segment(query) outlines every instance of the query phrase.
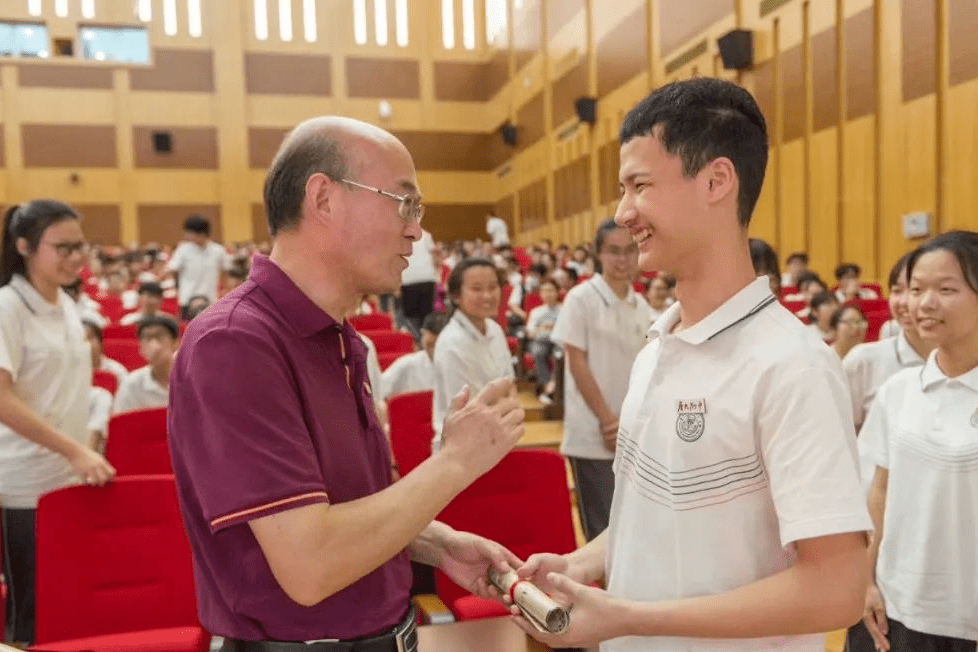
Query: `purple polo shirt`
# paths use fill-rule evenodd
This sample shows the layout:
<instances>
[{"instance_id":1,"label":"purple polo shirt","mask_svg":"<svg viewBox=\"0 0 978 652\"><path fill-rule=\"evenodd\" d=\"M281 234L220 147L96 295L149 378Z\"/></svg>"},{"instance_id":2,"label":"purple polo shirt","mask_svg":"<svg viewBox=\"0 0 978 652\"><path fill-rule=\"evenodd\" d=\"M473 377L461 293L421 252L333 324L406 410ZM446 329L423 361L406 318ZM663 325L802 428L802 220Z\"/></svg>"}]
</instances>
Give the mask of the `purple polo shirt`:
<instances>
[{"instance_id":1,"label":"purple polo shirt","mask_svg":"<svg viewBox=\"0 0 978 652\"><path fill-rule=\"evenodd\" d=\"M348 587L310 608L292 601L276 582L247 521L317 502L343 503L373 494L391 485L391 460L386 438L374 415L366 369L366 348L348 322L340 325L318 307L267 257L256 256L247 282L194 320L186 332L171 377L169 404L169 442L180 503L192 551L201 624L213 634L247 640L283 640L344 639L373 634L399 623L408 607L412 572L404 552Z\"/></svg>"}]
</instances>

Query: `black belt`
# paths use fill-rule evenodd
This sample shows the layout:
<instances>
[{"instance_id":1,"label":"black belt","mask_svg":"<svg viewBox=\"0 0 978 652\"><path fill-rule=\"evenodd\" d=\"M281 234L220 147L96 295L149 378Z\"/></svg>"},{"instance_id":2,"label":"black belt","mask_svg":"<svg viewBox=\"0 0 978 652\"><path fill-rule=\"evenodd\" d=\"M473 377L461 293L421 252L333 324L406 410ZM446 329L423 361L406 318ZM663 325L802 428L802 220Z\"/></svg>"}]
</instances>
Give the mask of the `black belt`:
<instances>
[{"instance_id":1,"label":"black belt","mask_svg":"<svg viewBox=\"0 0 978 652\"><path fill-rule=\"evenodd\" d=\"M248 641L226 638L220 652L416 652L418 647L415 610L412 606L401 623L387 632L376 636L344 640L326 640L311 642L261 641Z\"/></svg>"}]
</instances>

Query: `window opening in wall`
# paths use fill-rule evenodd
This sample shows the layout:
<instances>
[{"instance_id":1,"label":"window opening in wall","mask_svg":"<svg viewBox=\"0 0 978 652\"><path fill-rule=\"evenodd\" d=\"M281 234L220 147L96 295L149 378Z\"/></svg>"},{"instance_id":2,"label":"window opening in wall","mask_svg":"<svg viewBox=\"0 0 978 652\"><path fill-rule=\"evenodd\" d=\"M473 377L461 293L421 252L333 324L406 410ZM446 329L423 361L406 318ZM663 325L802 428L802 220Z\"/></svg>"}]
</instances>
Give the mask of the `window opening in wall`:
<instances>
[{"instance_id":1,"label":"window opening in wall","mask_svg":"<svg viewBox=\"0 0 978 652\"><path fill-rule=\"evenodd\" d=\"M375 34L376 44L383 46L388 44L388 25L387 4L387 0L374 0L374 12Z\"/></svg>"},{"instance_id":2,"label":"window opening in wall","mask_svg":"<svg viewBox=\"0 0 978 652\"><path fill-rule=\"evenodd\" d=\"M171 36L177 34L177 19L176 0L164 0L163 5L163 25L165 34Z\"/></svg>"},{"instance_id":3,"label":"window opening in wall","mask_svg":"<svg viewBox=\"0 0 978 652\"><path fill-rule=\"evenodd\" d=\"M409 41L408 34L408 13L407 0L395 0L395 15L396 37L397 45L403 47L407 46Z\"/></svg>"},{"instance_id":4,"label":"window opening in wall","mask_svg":"<svg viewBox=\"0 0 978 652\"><path fill-rule=\"evenodd\" d=\"M278 0L279 35L282 41L291 41L293 36L292 21L291 0Z\"/></svg>"},{"instance_id":5,"label":"window opening in wall","mask_svg":"<svg viewBox=\"0 0 978 652\"><path fill-rule=\"evenodd\" d=\"M366 0L353 0L354 18L354 36L356 44L363 45L367 43L367 28L366 5Z\"/></svg>"},{"instance_id":6,"label":"window opening in wall","mask_svg":"<svg viewBox=\"0 0 978 652\"><path fill-rule=\"evenodd\" d=\"M442 27L443 45L445 49L454 49L455 45L454 1L455 0L442 0Z\"/></svg>"},{"instance_id":7,"label":"window opening in wall","mask_svg":"<svg viewBox=\"0 0 978 652\"><path fill-rule=\"evenodd\" d=\"M268 40L268 23L267 0L254 0L253 4L254 18L254 25L255 35L258 40Z\"/></svg>"},{"instance_id":8,"label":"window opening in wall","mask_svg":"<svg viewBox=\"0 0 978 652\"><path fill-rule=\"evenodd\" d=\"M42 12L41 0L28 0L28 11L30 15L35 16L40 16Z\"/></svg>"},{"instance_id":9,"label":"window opening in wall","mask_svg":"<svg viewBox=\"0 0 978 652\"><path fill-rule=\"evenodd\" d=\"M200 0L187 0L188 22L188 32L191 37L200 37L202 34L202 21Z\"/></svg>"},{"instance_id":10,"label":"window opening in wall","mask_svg":"<svg viewBox=\"0 0 978 652\"><path fill-rule=\"evenodd\" d=\"M45 25L32 23L0 22L0 56L29 57L36 57L45 58L49 56L48 43L48 33Z\"/></svg>"},{"instance_id":11,"label":"window opening in wall","mask_svg":"<svg viewBox=\"0 0 978 652\"><path fill-rule=\"evenodd\" d=\"M82 0L81 5L81 12L83 17L87 19L91 19L95 17L95 0Z\"/></svg>"},{"instance_id":12,"label":"window opening in wall","mask_svg":"<svg viewBox=\"0 0 978 652\"><path fill-rule=\"evenodd\" d=\"M475 15L474 0L462 0L463 47L468 50L473 50L475 47Z\"/></svg>"},{"instance_id":13,"label":"window opening in wall","mask_svg":"<svg viewBox=\"0 0 978 652\"><path fill-rule=\"evenodd\" d=\"M138 0L137 9L137 16L140 21L147 22L152 21L152 0Z\"/></svg>"},{"instance_id":14,"label":"window opening in wall","mask_svg":"<svg viewBox=\"0 0 978 652\"><path fill-rule=\"evenodd\" d=\"M492 44L504 42L507 28L507 19L506 0L486 0L485 4L486 10L486 42Z\"/></svg>"},{"instance_id":15,"label":"window opening in wall","mask_svg":"<svg viewBox=\"0 0 978 652\"><path fill-rule=\"evenodd\" d=\"M303 28L305 41L313 44L317 39L317 22L315 0L303 0Z\"/></svg>"},{"instance_id":16,"label":"window opening in wall","mask_svg":"<svg viewBox=\"0 0 978 652\"><path fill-rule=\"evenodd\" d=\"M66 17L68 14L68 0L55 0L55 12L58 17Z\"/></svg>"},{"instance_id":17,"label":"window opening in wall","mask_svg":"<svg viewBox=\"0 0 978 652\"><path fill-rule=\"evenodd\" d=\"M83 26L80 30L81 55L84 59L104 61L113 61L133 63L149 63L150 59L149 41L147 30L142 27L125 27Z\"/></svg>"}]
</instances>

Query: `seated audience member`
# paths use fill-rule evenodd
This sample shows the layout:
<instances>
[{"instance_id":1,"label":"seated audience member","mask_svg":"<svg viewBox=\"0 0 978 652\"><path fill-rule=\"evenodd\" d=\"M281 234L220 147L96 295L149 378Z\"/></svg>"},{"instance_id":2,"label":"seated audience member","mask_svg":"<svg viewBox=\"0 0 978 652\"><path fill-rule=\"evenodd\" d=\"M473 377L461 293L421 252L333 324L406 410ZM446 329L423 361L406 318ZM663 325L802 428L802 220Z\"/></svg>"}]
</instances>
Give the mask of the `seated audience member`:
<instances>
[{"instance_id":1,"label":"seated audience member","mask_svg":"<svg viewBox=\"0 0 978 652\"><path fill-rule=\"evenodd\" d=\"M844 302L855 299L871 300L880 298L878 294L872 289L863 287L860 280L861 269L858 265L851 263L842 263L835 269L835 276L838 282L838 287L836 291L836 295L840 302Z\"/></svg>"},{"instance_id":2,"label":"seated audience member","mask_svg":"<svg viewBox=\"0 0 978 652\"><path fill-rule=\"evenodd\" d=\"M556 283L558 290L559 296L563 297L572 288L577 284L578 278L577 273L571 269L558 268L554 270L551 276Z\"/></svg>"},{"instance_id":3,"label":"seated audience member","mask_svg":"<svg viewBox=\"0 0 978 652\"><path fill-rule=\"evenodd\" d=\"M496 319L501 298L501 284L498 271L490 261L482 258L468 258L457 264L448 278L448 294L453 306L450 320L437 339L434 355L435 377L433 412L433 427L436 434L433 440L433 452L440 450L442 425L448 412L450 401L467 385L470 396L474 396L493 380L515 376L506 336Z\"/></svg>"},{"instance_id":4,"label":"seated audience member","mask_svg":"<svg viewBox=\"0 0 978 652\"><path fill-rule=\"evenodd\" d=\"M423 321L421 327L421 350L398 358L381 374L381 397L386 400L395 395L406 393L433 390L434 386L434 352L437 338L449 320L446 315L439 313L430 313Z\"/></svg>"},{"instance_id":5,"label":"seated audience member","mask_svg":"<svg viewBox=\"0 0 978 652\"><path fill-rule=\"evenodd\" d=\"M123 266L107 275L107 280L108 284L105 293L119 298L124 309L131 310L137 306L138 302L138 295L136 291L129 287L128 269Z\"/></svg>"},{"instance_id":6,"label":"seated audience member","mask_svg":"<svg viewBox=\"0 0 978 652\"><path fill-rule=\"evenodd\" d=\"M247 278L248 273L246 268L242 265L235 265L225 273L225 278L224 295L229 294L242 284L244 283Z\"/></svg>"},{"instance_id":7,"label":"seated audience member","mask_svg":"<svg viewBox=\"0 0 978 652\"><path fill-rule=\"evenodd\" d=\"M773 248L763 240L755 238L749 238L749 249L754 270L758 277L765 275L769 277L770 288L775 297L779 297L781 288L781 275L777 255Z\"/></svg>"},{"instance_id":8,"label":"seated audience member","mask_svg":"<svg viewBox=\"0 0 978 652\"><path fill-rule=\"evenodd\" d=\"M533 309L528 316L526 334L531 340L530 347L535 363L538 396L540 401L546 405L551 404L556 386L551 367L554 357L560 350L559 345L552 341L550 336L556 322L560 310L559 291L555 281L548 279L543 281L539 289L543 304Z\"/></svg>"},{"instance_id":9,"label":"seated audience member","mask_svg":"<svg viewBox=\"0 0 978 652\"><path fill-rule=\"evenodd\" d=\"M126 367L121 363L104 355L103 352L103 335L102 328L90 321L83 320L83 325L85 332L86 338L90 346L92 358L92 367L93 371L99 370L108 372L114 375L117 379L120 386L129 373Z\"/></svg>"},{"instance_id":10,"label":"seated audience member","mask_svg":"<svg viewBox=\"0 0 978 652\"><path fill-rule=\"evenodd\" d=\"M158 314L166 314L161 311L163 296L163 289L161 285L155 282L143 282L139 288L139 310L127 314L120 318L120 325L131 325L136 324L147 318L156 316ZM174 318L176 316L168 315Z\"/></svg>"},{"instance_id":11,"label":"seated audience member","mask_svg":"<svg viewBox=\"0 0 978 652\"><path fill-rule=\"evenodd\" d=\"M834 335L832 347L842 360L854 347L864 342L867 330L868 322L862 310L853 304L847 304L840 307L832 316L830 322L830 327Z\"/></svg>"},{"instance_id":12,"label":"seated audience member","mask_svg":"<svg viewBox=\"0 0 978 652\"><path fill-rule=\"evenodd\" d=\"M787 257L786 262L786 266L785 271L781 278L781 285L784 286L798 287L798 283L802 274L808 272L809 256L803 252L794 252Z\"/></svg>"},{"instance_id":13,"label":"seated audience member","mask_svg":"<svg viewBox=\"0 0 978 652\"><path fill-rule=\"evenodd\" d=\"M83 283L80 277L73 284L61 287L75 303L80 317L84 321L88 321L102 328L110 323L108 319L101 314L101 306L83 291Z\"/></svg>"},{"instance_id":14,"label":"seated audience member","mask_svg":"<svg viewBox=\"0 0 978 652\"><path fill-rule=\"evenodd\" d=\"M113 407L113 414L143 409L167 406L170 374L179 339L179 326L174 318L162 314L158 314L139 322L138 335L140 346L140 353L148 364L132 372L120 385L117 391Z\"/></svg>"},{"instance_id":15,"label":"seated audience member","mask_svg":"<svg viewBox=\"0 0 978 652\"><path fill-rule=\"evenodd\" d=\"M571 259L566 262L566 268L575 270L579 278L584 277L590 277L594 272L593 262L587 249L584 245L579 245L573 250Z\"/></svg>"},{"instance_id":16,"label":"seated audience member","mask_svg":"<svg viewBox=\"0 0 978 652\"><path fill-rule=\"evenodd\" d=\"M783 297L787 301L803 301L808 304L814 295L820 292L827 291L828 287L817 273L809 271L801 274L798 279L796 286L799 292Z\"/></svg>"},{"instance_id":17,"label":"seated audience member","mask_svg":"<svg viewBox=\"0 0 978 652\"><path fill-rule=\"evenodd\" d=\"M649 281L648 288L646 292L646 299L649 305L652 323L658 319L674 301L672 295L675 285L675 280L671 275L661 273Z\"/></svg>"},{"instance_id":18,"label":"seated audience member","mask_svg":"<svg viewBox=\"0 0 978 652\"><path fill-rule=\"evenodd\" d=\"M206 310L211 304L210 300L206 296L198 295L190 299L184 309L185 316L185 320L189 322Z\"/></svg>"},{"instance_id":19,"label":"seated audience member","mask_svg":"<svg viewBox=\"0 0 978 652\"><path fill-rule=\"evenodd\" d=\"M831 292L826 291L818 293L814 296L809 304L809 309L811 317L811 322L810 326L821 338L824 342L831 343L834 337L834 333L831 327L831 323L832 317L839 308L839 303L836 298Z\"/></svg>"}]
</instances>

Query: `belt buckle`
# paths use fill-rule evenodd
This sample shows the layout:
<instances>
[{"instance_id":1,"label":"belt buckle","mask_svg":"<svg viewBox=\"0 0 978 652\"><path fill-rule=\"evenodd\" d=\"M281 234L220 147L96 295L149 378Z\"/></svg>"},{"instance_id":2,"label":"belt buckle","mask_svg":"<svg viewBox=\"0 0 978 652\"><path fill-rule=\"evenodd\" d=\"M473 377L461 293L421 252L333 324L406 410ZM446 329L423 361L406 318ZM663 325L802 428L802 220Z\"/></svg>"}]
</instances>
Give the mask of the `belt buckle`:
<instances>
[{"instance_id":1,"label":"belt buckle","mask_svg":"<svg viewBox=\"0 0 978 652\"><path fill-rule=\"evenodd\" d=\"M396 645L397 652L415 652L417 645L412 646L409 641L410 635L416 631L416 619L415 612L413 605L403 623L397 627L393 633Z\"/></svg>"}]
</instances>

